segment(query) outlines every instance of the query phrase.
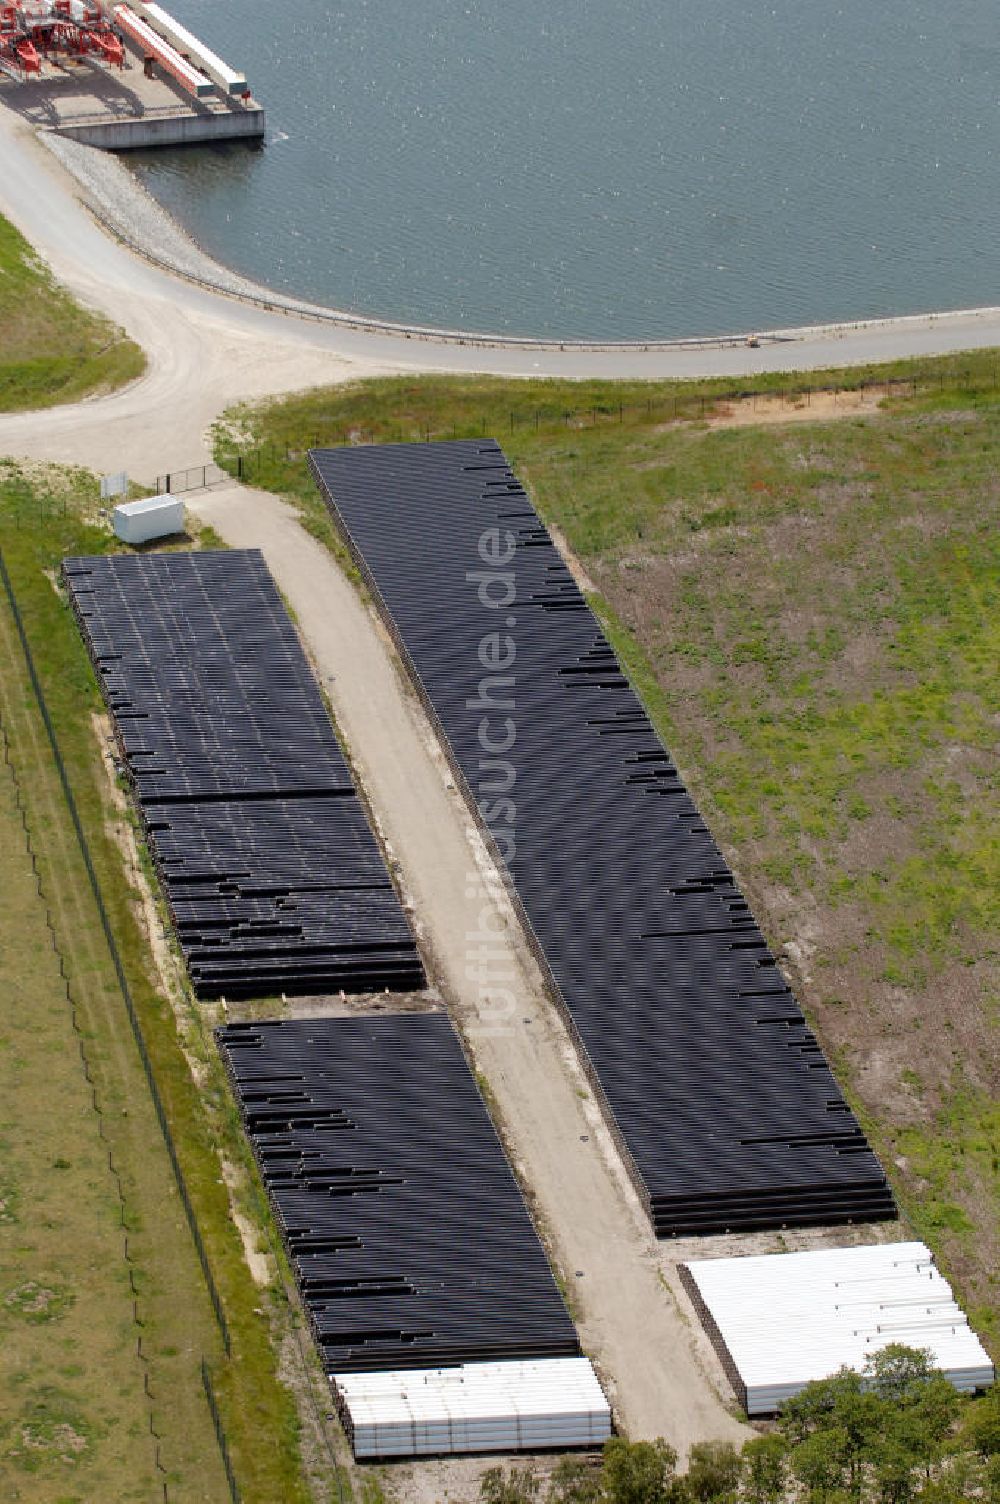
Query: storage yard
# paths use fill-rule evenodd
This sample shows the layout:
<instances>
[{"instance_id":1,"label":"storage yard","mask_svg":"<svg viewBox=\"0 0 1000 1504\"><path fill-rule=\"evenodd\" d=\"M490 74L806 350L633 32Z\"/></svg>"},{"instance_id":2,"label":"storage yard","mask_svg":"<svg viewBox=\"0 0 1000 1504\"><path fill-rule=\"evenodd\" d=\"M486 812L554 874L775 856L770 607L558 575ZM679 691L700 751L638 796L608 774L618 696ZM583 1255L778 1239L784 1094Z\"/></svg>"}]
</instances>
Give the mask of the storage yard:
<instances>
[{"instance_id":1,"label":"storage yard","mask_svg":"<svg viewBox=\"0 0 1000 1504\"><path fill-rule=\"evenodd\" d=\"M408 990L423 985L423 973L416 948L294 627L259 553L201 552L66 560L63 571L116 728L195 991L201 997L271 996L283 992Z\"/></svg>"},{"instance_id":2,"label":"storage yard","mask_svg":"<svg viewBox=\"0 0 1000 1504\"><path fill-rule=\"evenodd\" d=\"M473 812L516 803L516 825L498 834L486 824L486 837L502 861L505 841L513 896L544 972L581 1046L585 1066L659 1235L885 1219L895 1214L888 1186L736 885L581 593L497 446L475 443L365 447L313 453L313 469L444 741ZM485 676L480 641L502 641L507 662ZM483 717L508 745L484 753ZM483 570L491 546L503 555Z\"/></svg>"},{"instance_id":3,"label":"storage yard","mask_svg":"<svg viewBox=\"0 0 1000 1504\"><path fill-rule=\"evenodd\" d=\"M589 1137L597 1152L563 1134L572 1117L562 1096L561 1077L567 1065L559 1059L551 1002L548 1021L538 1012L529 980L519 981L516 1015L503 1030L491 1029L489 1000L463 979L462 892L447 887L451 867L463 860L443 839L459 795L434 795L413 744L414 709L398 713L398 689L384 673L369 616L348 585L335 585L328 557L297 530L291 515L276 509L268 528L245 517L238 492L205 497L198 507L231 543L238 544L255 528L296 607L297 617L324 670L337 675L331 687L338 717L402 866L418 912L429 922L439 977L448 983L446 995L472 1041L477 1061L497 1090L506 1136L525 1182L539 1195L539 1209L563 1270L584 1266L576 1291L584 1349L600 1357L617 1409L632 1434L655 1434L645 1426L654 1424L673 1438L693 1421L704 1359L696 1333L680 1323L670 1336L662 1302L644 1283L632 1219L619 1191L596 1202L580 1191L579 1171L595 1171L612 1149L595 1130L591 1111L580 1112L581 1140ZM647 1366L647 1353L627 1307L639 1304L651 1348L659 1335L658 1363L670 1352L670 1370L683 1389L667 1400L662 1385L665 1374ZM812 1246L858 1241L859 1231L843 1236L817 1228ZM411 549L421 542L402 509L396 527ZM723 1240L731 1251L753 1252L756 1239L737 1234ZM705 1434L725 1434L718 1413L693 1423ZM500 927L496 944L505 955L513 931ZM448 907L458 922L454 935L442 926ZM683 1257L693 1259L698 1239L686 1237ZM884 1226L868 1235L872 1241L894 1235ZM729 1392L721 1367L711 1384ZM399 504L400 478L395 476L389 490ZM602 1269L596 1243L601 1242L610 1267ZM567 1183L576 1189L575 1199L559 1195ZM428 611L428 631L434 631L434 612ZM429 771L440 789L441 772ZM670 1266L664 1258L664 1275L671 1281ZM521 708L521 680L514 693ZM591 1226L601 1237L587 1240Z\"/></svg>"},{"instance_id":4,"label":"storage yard","mask_svg":"<svg viewBox=\"0 0 1000 1504\"><path fill-rule=\"evenodd\" d=\"M926 1340L958 1389L992 1381L989 1361L923 1248L837 1245L836 1224L891 1216L895 1210L878 1163L838 1092L728 870L599 628L500 450L492 444L356 448L312 457L447 752L461 792L481 816L515 931L520 920L548 989L480 1038L429 932L417 926L431 982L468 1036L463 1044L433 992L397 1012L390 989L376 1015L367 961L384 942L378 907L352 906L354 835L326 824L313 842L298 824L331 802L360 812L363 887L390 894L409 964L420 968L415 943L294 626L260 553L241 551L71 557L64 574L116 731L194 989L205 997L261 998L252 1021L229 1023L218 1037L336 1404L358 1460L594 1448L611 1432L724 1435L725 1375L752 1416L771 1410L810 1376L810 1329L824 1288L752 1256L753 1230L799 1226L851 1282L851 1257L911 1264L919 1290L879 1289L844 1341L833 1317L812 1348L818 1367L841 1352L865 1358L884 1340ZM558 1168L628 1166L646 1214L660 1236L726 1231L738 1257L687 1261L685 1286L721 1361L705 1364L703 1341L677 1318L668 1342L659 1341L670 1297L617 1256L631 1241L642 1263L656 1246L630 1230L635 1199L576 1200L583 1241L606 1245L609 1269L568 1255L566 1222L551 1223L552 1201L537 1150L565 1154L561 1139L523 1151L531 1112L510 1113L517 1096L497 1063L536 1056L539 1075L517 1072L521 1106L563 1114L558 1099L572 1078L589 1080L605 1115L575 1104L588 1130ZM661 1380L625 1362L613 1286L635 1303L653 1363L687 1394L688 1415L665 1403ZM514 793L519 818L504 844L475 796ZM658 1200L650 1140L664 1139L682 1192ZM557 1030L533 1033L545 1010L569 1026L577 1058L550 1067ZM318 882L335 938L325 959L304 891ZM309 1018L260 1019L280 991L309 997ZM411 850L401 868L418 921L424 918ZM707 1285L712 1265L737 1296L728 1313ZM756 1047L756 1031L781 1025L782 1051ZM499 1090L486 1106L466 1054ZM789 1294L780 1333L766 1319L779 1291ZM824 1133L811 1081L838 1121ZM429 526L430 500L440 497L449 528ZM405 767L409 798L420 797L419 766ZM509 714L518 735L485 744ZM754 1366L753 1340L771 1349L771 1367ZM774 1290L754 1328L754 1291ZM350 632L333 634L334 654L352 652ZM321 619L332 608L328 593L310 603ZM689 1083L703 1077L707 1117ZM616 1028L624 997L632 1014L628 1028ZM570 1311L547 1259L565 1286L570 1271Z\"/></svg>"}]
</instances>

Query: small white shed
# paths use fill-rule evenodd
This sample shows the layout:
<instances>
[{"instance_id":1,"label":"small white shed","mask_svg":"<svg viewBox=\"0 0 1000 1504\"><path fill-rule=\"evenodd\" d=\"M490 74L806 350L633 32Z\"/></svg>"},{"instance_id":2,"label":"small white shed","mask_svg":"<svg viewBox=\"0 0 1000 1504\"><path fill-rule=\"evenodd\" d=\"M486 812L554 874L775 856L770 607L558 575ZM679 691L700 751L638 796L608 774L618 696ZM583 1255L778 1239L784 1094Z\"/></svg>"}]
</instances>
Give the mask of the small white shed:
<instances>
[{"instance_id":1,"label":"small white shed","mask_svg":"<svg viewBox=\"0 0 1000 1504\"><path fill-rule=\"evenodd\" d=\"M115 535L123 542L135 545L184 532L184 514L181 500L169 494L162 494L115 506L113 513L113 527Z\"/></svg>"}]
</instances>

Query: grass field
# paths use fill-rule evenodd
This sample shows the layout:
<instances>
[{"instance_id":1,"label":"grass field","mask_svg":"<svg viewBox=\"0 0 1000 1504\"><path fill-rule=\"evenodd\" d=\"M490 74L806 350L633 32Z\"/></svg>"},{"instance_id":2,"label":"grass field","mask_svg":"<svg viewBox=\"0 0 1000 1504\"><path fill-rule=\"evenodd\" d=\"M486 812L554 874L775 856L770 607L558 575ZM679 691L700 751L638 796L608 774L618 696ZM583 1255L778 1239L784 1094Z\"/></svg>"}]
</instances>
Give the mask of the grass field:
<instances>
[{"instance_id":1,"label":"grass field","mask_svg":"<svg viewBox=\"0 0 1000 1504\"><path fill-rule=\"evenodd\" d=\"M145 1501L154 1497L157 1471L141 1362L138 1357L118 1197L82 1063L60 972L35 880L10 767L0 763L0 861L4 875L2 938L5 1003L0 1029L0 1048L9 1064L0 1114L0 1153L3 1163L0 1197L0 1478L5 1499L42 1501L101 1498Z\"/></svg>"},{"instance_id":2,"label":"grass field","mask_svg":"<svg viewBox=\"0 0 1000 1504\"><path fill-rule=\"evenodd\" d=\"M14 227L0 217L0 383L0 412L48 407L117 388L141 375L146 361L140 349L107 320L80 307L65 289L58 285Z\"/></svg>"},{"instance_id":3,"label":"grass field","mask_svg":"<svg viewBox=\"0 0 1000 1504\"><path fill-rule=\"evenodd\" d=\"M0 1472L2 1497L60 1501L155 1497L166 1480L171 1500L225 1500L229 1494L201 1380L201 1357L209 1361L235 1470L245 1504L306 1500L296 1401L278 1377L272 1329L290 1338L292 1321L281 1286L263 1290L251 1281L220 1170L220 1152L237 1164L246 1151L207 1031L198 1036L198 1087L182 1051L174 1012L150 973L150 956L113 828L117 819L91 722L101 703L71 611L53 586L58 561L66 552L101 552L113 541L106 529L93 524L95 481L81 472L31 469L0 461L0 539L129 983L232 1339L232 1357L226 1358L57 774L4 595L0 595L0 712L23 795L45 903L19 880L17 908L5 905L2 932L6 988L0 1028L21 1069L16 1094L1 1103L4 1258L0 1303ZM95 1112L45 923L47 905L70 983L100 1114ZM0 838L18 873L26 860L7 785L0 779ZM108 1155L124 1189L125 1227Z\"/></svg>"},{"instance_id":4,"label":"grass field","mask_svg":"<svg viewBox=\"0 0 1000 1504\"><path fill-rule=\"evenodd\" d=\"M711 428L706 420L726 397L779 386L776 380L626 386L434 378L363 383L233 413L218 432L217 457L260 485L293 498L314 534L338 546L306 472L303 451L309 444L493 435L503 442L546 520L557 525L593 583L601 614L887 1164L913 1226L936 1249L979 1324L998 1342L997 1256L1000 1251L1000 1112L997 1107L997 1026L1000 863L997 739L1000 647L1000 388L997 351L923 363L802 377L803 390L891 379L902 384L877 416L818 423Z\"/></svg>"}]
</instances>

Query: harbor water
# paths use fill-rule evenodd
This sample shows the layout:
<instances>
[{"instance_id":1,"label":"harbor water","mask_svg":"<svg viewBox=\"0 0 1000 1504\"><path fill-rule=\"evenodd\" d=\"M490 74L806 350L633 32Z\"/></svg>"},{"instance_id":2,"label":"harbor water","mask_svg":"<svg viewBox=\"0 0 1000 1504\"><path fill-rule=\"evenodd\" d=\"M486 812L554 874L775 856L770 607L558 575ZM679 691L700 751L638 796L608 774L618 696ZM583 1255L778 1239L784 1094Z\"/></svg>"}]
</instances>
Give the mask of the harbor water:
<instances>
[{"instance_id":1,"label":"harbor water","mask_svg":"<svg viewBox=\"0 0 1000 1504\"><path fill-rule=\"evenodd\" d=\"M997 248L1000 243L1000 37L994 0L914 0L873 6L869 0L350 0L239 0L169 0L170 10L246 75L268 112L268 143L130 154L126 159L149 190L216 259L271 287L364 314L445 327L574 338L674 337L1000 303Z\"/></svg>"}]
</instances>

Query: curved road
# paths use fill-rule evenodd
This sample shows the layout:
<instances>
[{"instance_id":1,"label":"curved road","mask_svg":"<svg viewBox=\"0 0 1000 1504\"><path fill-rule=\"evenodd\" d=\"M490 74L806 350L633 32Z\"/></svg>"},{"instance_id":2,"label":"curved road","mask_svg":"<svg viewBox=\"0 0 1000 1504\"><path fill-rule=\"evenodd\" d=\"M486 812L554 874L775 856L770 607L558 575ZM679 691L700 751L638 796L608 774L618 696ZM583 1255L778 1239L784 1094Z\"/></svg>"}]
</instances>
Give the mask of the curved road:
<instances>
[{"instance_id":1,"label":"curved road","mask_svg":"<svg viewBox=\"0 0 1000 1504\"><path fill-rule=\"evenodd\" d=\"M82 205L77 185L18 116L0 106L0 212L12 221L81 301L110 315L146 350L150 365L144 378L116 395L35 414L0 417L0 453L76 462L99 470L126 468L139 479L208 458L206 430L218 414L234 402L387 371L464 371L518 376L609 377L689 377L842 365L1000 344L1000 309L831 330L790 331L787 340L763 346L597 350L560 350L463 346L347 329L270 312L209 291L150 265L107 236Z\"/></svg>"}]
</instances>

